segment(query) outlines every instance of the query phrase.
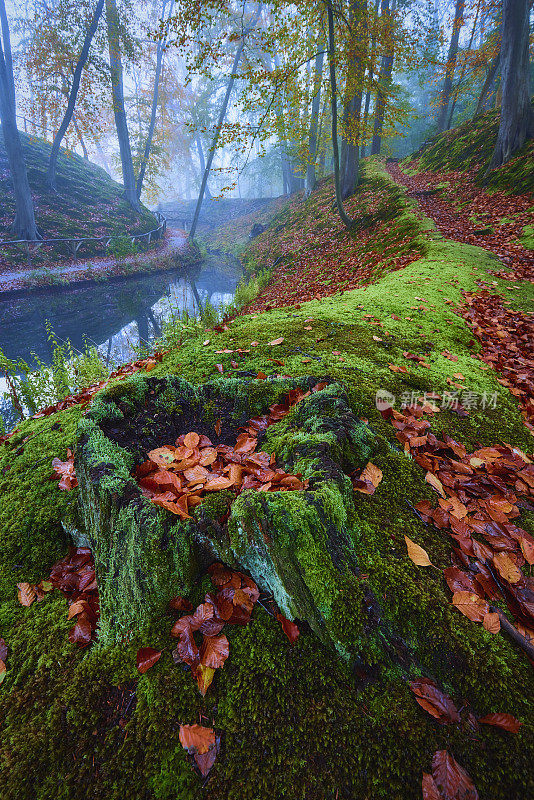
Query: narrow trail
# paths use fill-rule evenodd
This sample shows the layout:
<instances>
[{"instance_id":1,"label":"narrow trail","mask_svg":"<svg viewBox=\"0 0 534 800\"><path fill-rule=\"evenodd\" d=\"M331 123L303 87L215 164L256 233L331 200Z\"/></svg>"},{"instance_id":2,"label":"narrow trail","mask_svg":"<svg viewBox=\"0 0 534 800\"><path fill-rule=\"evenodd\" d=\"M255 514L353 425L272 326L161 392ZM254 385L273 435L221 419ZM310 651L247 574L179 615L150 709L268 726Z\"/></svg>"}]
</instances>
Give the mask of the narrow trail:
<instances>
[{"instance_id":1,"label":"narrow trail","mask_svg":"<svg viewBox=\"0 0 534 800\"><path fill-rule=\"evenodd\" d=\"M130 257L122 262L116 260L113 256L97 257L63 263L54 268L42 267L38 269L39 275L53 278L69 284L92 280L98 277L112 277L127 274L140 274L153 261L165 258L174 253L185 249L187 245L187 234L179 229L167 228L164 241L155 248L140 254ZM33 276L31 267L0 272L0 293L18 289L33 288L43 285ZM140 267L133 272L125 272L124 263L134 261Z\"/></svg>"},{"instance_id":2,"label":"narrow trail","mask_svg":"<svg viewBox=\"0 0 534 800\"><path fill-rule=\"evenodd\" d=\"M534 282L534 252L526 249L517 241L524 226L532 223L532 195L510 196L503 193L488 194L474 185L471 176L461 173L440 174L429 172L422 172L412 176L405 174L396 163L388 163L388 171L394 180L408 189L408 195L417 201L422 212L434 221L439 231L448 238L464 243L477 245L495 254L510 270L496 270L494 275L516 282ZM527 428L534 434L534 314L509 309L510 301L493 292L488 284L479 282L481 292L463 292L465 303L459 311L482 346L480 359L502 374L497 380L507 388L518 401ZM438 183L441 187L452 174L459 184L458 195L465 207L461 210L451 202L435 193ZM497 233L482 233L481 222L495 229Z\"/></svg>"},{"instance_id":3,"label":"narrow trail","mask_svg":"<svg viewBox=\"0 0 534 800\"><path fill-rule=\"evenodd\" d=\"M497 276L510 280L525 280L534 281L534 251L526 249L519 241L525 226L533 224L532 208L534 203L533 195L509 195L502 192L488 193L473 182L473 172L453 172L449 173L424 171L411 176L402 171L397 163L389 162L386 168L395 181L406 188L408 196L417 201L422 212L434 222L441 233L446 237L462 243L475 245L494 253L509 270L496 271Z\"/></svg>"}]
</instances>

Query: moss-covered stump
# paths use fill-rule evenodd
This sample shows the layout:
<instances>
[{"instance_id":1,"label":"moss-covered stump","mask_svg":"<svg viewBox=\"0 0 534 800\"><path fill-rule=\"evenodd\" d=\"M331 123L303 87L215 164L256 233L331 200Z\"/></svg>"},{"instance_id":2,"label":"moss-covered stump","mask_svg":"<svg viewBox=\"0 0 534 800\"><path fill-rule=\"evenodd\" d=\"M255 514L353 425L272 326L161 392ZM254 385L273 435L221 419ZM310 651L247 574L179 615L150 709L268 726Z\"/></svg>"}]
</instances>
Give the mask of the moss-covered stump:
<instances>
[{"instance_id":1,"label":"moss-covered stump","mask_svg":"<svg viewBox=\"0 0 534 800\"><path fill-rule=\"evenodd\" d=\"M152 448L174 443L178 436L192 430L210 437L214 444L234 444L240 428L296 387L307 390L316 384L317 378L254 380L247 378L218 379L196 388L180 378L135 378L103 393L80 424L76 467L80 489L79 498L89 542L95 557L101 605L101 639L118 640L137 630L175 594L186 594L202 569L216 558L248 570L263 590L270 591L286 616L306 620L321 639L345 655L351 654L356 629L361 627L357 612L360 598L357 561L353 543L354 510L352 485L347 473L366 464L373 450L373 436L351 411L342 387L332 383L302 399L283 420L270 426L259 446L276 455L278 463L310 481L307 490L269 493L246 489L236 499L233 491L216 492L196 508L192 520L182 521L144 497L132 474L135 466L143 462ZM348 598L352 605L352 624L347 626L339 609Z\"/></svg>"}]
</instances>

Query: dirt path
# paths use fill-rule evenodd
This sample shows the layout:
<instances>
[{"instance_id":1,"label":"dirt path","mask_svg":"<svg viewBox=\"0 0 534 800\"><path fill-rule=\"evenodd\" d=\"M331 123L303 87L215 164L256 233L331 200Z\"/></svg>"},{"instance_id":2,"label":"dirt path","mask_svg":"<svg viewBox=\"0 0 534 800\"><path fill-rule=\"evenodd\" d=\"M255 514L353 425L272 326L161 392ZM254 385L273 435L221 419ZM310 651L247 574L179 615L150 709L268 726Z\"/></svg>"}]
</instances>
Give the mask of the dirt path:
<instances>
[{"instance_id":1,"label":"dirt path","mask_svg":"<svg viewBox=\"0 0 534 800\"><path fill-rule=\"evenodd\" d=\"M50 278L55 282L64 281L70 283L76 283L94 279L98 277L111 277L119 275L142 273L147 271L147 267L156 268L156 263L174 253L185 249L187 245L187 234L181 229L167 228L164 241L156 248L141 254L118 261L112 256L63 263L54 268L40 268L34 271L33 278L31 268L20 269L5 271L0 274L0 293L16 289L33 288L40 286L52 285ZM135 269L125 269L126 265L134 262ZM34 276L36 272L40 273L38 277Z\"/></svg>"},{"instance_id":2,"label":"dirt path","mask_svg":"<svg viewBox=\"0 0 534 800\"><path fill-rule=\"evenodd\" d=\"M393 162L387 164L388 171L394 180L405 187L409 196L417 201L423 213L435 223L439 231L446 237L463 243L476 245L495 254L512 272L505 270L497 273L500 277L512 280L525 280L534 281L534 251L527 249L519 242L525 226L534 224L534 215L532 211L534 200L531 194L517 195L508 195L502 192L489 193L474 184L472 174L460 172L449 173L424 171L414 175L409 175L402 171L398 164Z\"/></svg>"}]
</instances>

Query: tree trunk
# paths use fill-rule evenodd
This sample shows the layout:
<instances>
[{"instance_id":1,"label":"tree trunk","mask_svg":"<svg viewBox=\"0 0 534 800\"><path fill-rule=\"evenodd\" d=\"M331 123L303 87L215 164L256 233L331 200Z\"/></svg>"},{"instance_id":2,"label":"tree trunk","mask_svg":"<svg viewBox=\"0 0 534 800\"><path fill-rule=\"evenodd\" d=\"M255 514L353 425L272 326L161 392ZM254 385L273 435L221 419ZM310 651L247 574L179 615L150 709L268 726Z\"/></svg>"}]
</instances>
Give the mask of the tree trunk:
<instances>
[{"instance_id":1,"label":"tree trunk","mask_svg":"<svg viewBox=\"0 0 534 800\"><path fill-rule=\"evenodd\" d=\"M530 98L529 39L529 20L530 4L529 0L504 0L503 9L501 56L502 96L500 122L496 145L490 164L491 169L506 163L516 151L522 147L526 140L534 136L534 115Z\"/></svg>"},{"instance_id":2,"label":"tree trunk","mask_svg":"<svg viewBox=\"0 0 534 800\"><path fill-rule=\"evenodd\" d=\"M445 131L449 102L452 90L453 80L458 51L459 36L461 28L463 24L463 16L465 5L465 0L456 0L453 28L449 48L446 66L446 72L440 102L437 121L437 127L439 132Z\"/></svg>"},{"instance_id":3,"label":"tree trunk","mask_svg":"<svg viewBox=\"0 0 534 800\"><path fill-rule=\"evenodd\" d=\"M250 24L242 33L240 43L236 52L224 99L221 107L206 166L202 179L201 185L192 224L188 238L192 240L194 237L203 200L205 190L217 144L222 127L225 118L229 100L233 87L236 73L242 53L244 48L246 37L255 25L261 12L261 2Z\"/></svg>"},{"instance_id":4,"label":"tree trunk","mask_svg":"<svg viewBox=\"0 0 534 800\"><path fill-rule=\"evenodd\" d=\"M382 132L384 120L386 104L386 90L390 83L394 61L393 42L391 27L390 28L390 49L382 58L379 77L379 88L377 94L375 109L375 114L371 155L379 155L381 148ZM389 0L383 0L382 5L382 16L385 17L387 22L391 22L391 17L395 4L394 0L391 10Z\"/></svg>"},{"instance_id":5,"label":"tree trunk","mask_svg":"<svg viewBox=\"0 0 534 800\"><path fill-rule=\"evenodd\" d=\"M346 94L347 98L344 109L343 118L343 130L341 152L341 187L342 199L345 200L353 194L358 183L359 167L359 138L361 127L361 111L365 60L367 45L366 0L352 0L350 8L350 20L351 28L349 50L349 66L347 78Z\"/></svg>"},{"instance_id":6,"label":"tree trunk","mask_svg":"<svg viewBox=\"0 0 534 800\"><path fill-rule=\"evenodd\" d=\"M2 33L2 43L0 47L0 116L1 120L6 152L13 184L16 212L11 231L18 238L28 240L35 240L40 239L36 224L32 196L28 179L22 145L16 122L15 97L9 28L4 0L0 0L0 14Z\"/></svg>"},{"instance_id":7,"label":"tree trunk","mask_svg":"<svg viewBox=\"0 0 534 800\"><path fill-rule=\"evenodd\" d=\"M487 99L492 90L493 85L500 65L501 45L500 39L501 37L501 31L499 31L499 37L498 50L490 66L478 99L477 105L474 116L477 115L486 109L486 105Z\"/></svg>"},{"instance_id":8,"label":"tree trunk","mask_svg":"<svg viewBox=\"0 0 534 800\"><path fill-rule=\"evenodd\" d=\"M459 79L456 86L446 128L447 130L451 128L453 116L455 108L463 82L467 66L469 53L472 47L477 25L480 8L480 2L477 7L470 38L468 46L466 50Z\"/></svg>"},{"instance_id":9,"label":"tree trunk","mask_svg":"<svg viewBox=\"0 0 534 800\"><path fill-rule=\"evenodd\" d=\"M362 128L365 137L366 136L367 122L368 122L372 83L374 75L374 62L376 51L376 36L372 36L371 49L369 61L369 66L367 78L368 83L368 87L365 97L365 104ZM375 0L373 16L373 25L376 26L378 18L378 12L380 0ZM362 144L360 158L364 158L366 149L365 142Z\"/></svg>"},{"instance_id":10,"label":"tree trunk","mask_svg":"<svg viewBox=\"0 0 534 800\"><path fill-rule=\"evenodd\" d=\"M199 133L197 132L195 142L197 147L199 158L201 174L204 174L206 166L205 164L205 160L201 138ZM205 194L208 199L213 198L209 189L208 183L206 183Z\"/></svg>"},{"instance_id":11,"label":"tree trunk","mask_svg":"<svg viewBox=\"0 0 534 800\"><path fill-rule=\"evenodd\" d=\"M334 23L332 5L332 0L327 0L329 45L328 50L331 92L332 122L332 139L336 204L339 215L342 221L347 228L351 228L354 224L352 219L348 216L344 209L341 188L337 125L337 96L336 73Z\"/></svg>"},{"instance_id":12,"label":"tree trunk","mask_svg":"<svg viewBox=\"0 0 534 800\"><path fill-rule=\"evenodd\" d=\"M118 15L116 0L105 0L108 31L110 70L113 100L113 108L119 145L122 168L124 189L124 195L134 210L139 210L139 202L137 193L126 114L124 105L123 74L120 50Z\"/></svg>"},{"instance_id":13,"label":"tree trunk","mask_svg":"<svg viewBox=\"0 0 534 800\"><path fill-rule=\"evenodd\" d=\"M82 48L74 71L72 83L67 106L63 119L53 141L48 167L47 176L47 181L48 187L52 190L56 190L56 174L57 162L60 150L61 143L73 116L83 70L87 61L92 41L97 29L99 20L103 10L104 4L104 0L98 0L97 4L84 40Z\"/></svg>"},{"instance_id":14,"label":"tree trunk","mask_svg":"<svg viewBox=\"0 0 534 800\"><path fill-rule=\"evenodd\" d=\"M317 53L315 62L314 93L312 103L309 136L309 152L310 162L307 166L306 179L306 197L314 190L316 183L316 176L315 165L317 152L318 138L322 74L323 74L324 51L320 43L321 51Z\"/></svg>"},{"instance_id":15,"label":"tree trunk","mask_svg":"<svg viewBox=\"0 0 534 800\"><path fill-rule=\"evenodd\" d=\"M168 29L174 5L174 0L171 0L171 3L164 32L162 38L158 41L157 52L151 115L144 151L136 184L137 197L140 198L142 189L143 182L149 158L153 136L155 128L159 90L159 85L163 61L163 57L167 36ZM165 2L161 14L163 19L165 7Z\"/></svg>"}]
</instances>

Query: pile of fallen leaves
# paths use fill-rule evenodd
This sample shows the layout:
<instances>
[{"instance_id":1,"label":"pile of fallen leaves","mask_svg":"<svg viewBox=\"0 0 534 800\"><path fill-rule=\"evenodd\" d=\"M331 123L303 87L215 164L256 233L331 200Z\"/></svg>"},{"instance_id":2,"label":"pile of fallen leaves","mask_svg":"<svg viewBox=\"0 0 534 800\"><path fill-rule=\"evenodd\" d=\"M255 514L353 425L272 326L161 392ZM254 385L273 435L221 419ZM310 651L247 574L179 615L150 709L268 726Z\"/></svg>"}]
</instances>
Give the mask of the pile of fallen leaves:
<instances>
[{"instance_id":1,"label":"pile of fallen leaves","mask_svg":"<svg viewBox=\"0 0 534 800\"><path fill-rule=\"evenodd\" d=\"M466 305L459 311L482 345L481 359L504 376L496 379L512 393L520 402L526 426L534 433L534 319L529 315L505 308L503 298L485 291L475 293L463 292Z\"/></svg>"},{"instance_id":2,"label":"pile of fallen leaves","mask_svg":"<svg viewBox=\"0 0 534 800\"><path fill-rule=\"evenodd\" d=\"M247 489L266 492L302 490L308 488L308 480L302 480L302 474L291 475L275 465L275 455L257 450L259 434L288 414L290 409L312 393L325 388L326 383L318 383L310 390L293 389L283 399L281 403L270 405L268 413L249 420L233 446L221 444L215 446L207 436L192 431L179 436L174 445L169 445L154 449L148 453L148 459L138 466L135 471L142 493L154 503L165 508L183 519L190 518L190 510L199 505L207 494L229 488L237 494ZM215 427L215 433L220 433L220 420Z\"/></svg>"},{"instance_id":3,"label":"pile of fallen leaves","mask_svg":"<svg viewBox=\"0 0 534 800\"><path fill-rule=\"evenodd\" d=\"M91 550L86 547L71 547L67 555L53 566L48 580L41 580L38 585L25 582L17 584L19 602L26 607L44 599L48 593L57 588L65 595L69 604L68 619L77 618L74 626L69 632L69 641L83 648L96 638L96 630L99 614L99 601L94 562Z\"/></svg>"},{"instance_id":4,"label":"pile of fallen leaves","mask_svg":"<svg viewBox=\"0 0 534 800\"><path fill-rule=\"evenodd\" d=\"M76 623L69 633L69 641L83 648L96 638L96 629L99 616L99 600L94 561L91 550L86 547L70 548L69 553L52 567L50 575L50 581L53 587L59 589L69 601L68 620L76 618Z\"/></svg>"},{"instance_id":5,"label":"pile of fallen leaves","mask_svg":"<svg viewBox=\"0 0 534 800\"><path fill-rule=\"evenodd\" d=\"M453 594L452 603L473 622L482 622L488 631L495 633L500 629L500 614L491 610L488 601L503 601L514 617L516 630L529 642L534 642L534 580L521 570L525 563L534 564L534 538L513 521L520 515L519 503L529 505L534 494L534 465L529 457L519 449L504 445L482 448L472 453L448 435L439 440L430 430L430 422L423 418L425 413L433 413L429 404L411 406L401 413L390 407L382 411L384 418L391 419L399 440L417 463L426 471L426 480L439 495L438 505L434 509L427 499L418 503L414 510L424 522L432 521L437 528L448 531L453 541L453 565L444 570L444 577ZM409 556L417 565L431 566L430 559L423 549L407 538Z\"/></svg>"}]
</instances>

